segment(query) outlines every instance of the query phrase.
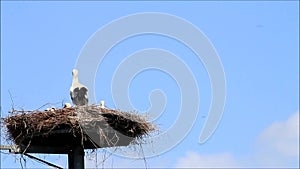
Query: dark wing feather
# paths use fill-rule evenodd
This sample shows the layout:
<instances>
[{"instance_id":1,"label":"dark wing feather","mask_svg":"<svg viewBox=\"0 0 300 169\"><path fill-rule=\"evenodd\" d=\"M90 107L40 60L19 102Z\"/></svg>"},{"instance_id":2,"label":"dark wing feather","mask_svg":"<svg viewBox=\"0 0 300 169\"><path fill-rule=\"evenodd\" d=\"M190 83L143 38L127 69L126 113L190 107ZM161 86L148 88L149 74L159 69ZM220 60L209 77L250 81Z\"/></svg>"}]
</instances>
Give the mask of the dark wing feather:
<instances>
[{"instance_id":1,"label":"dark wing feather","mask_svg":"<svg viewBox=\"0 0 300 169\"><path fill-rule=\"evenodd\" d=\"M74 88L74 90L70 92L70 94L73 104L74 104L78 106L87 105L88 103L88 99L87 94L88 96L88 92L87 88L83 87L78 87Z\"/></svg>"}]
</instances>

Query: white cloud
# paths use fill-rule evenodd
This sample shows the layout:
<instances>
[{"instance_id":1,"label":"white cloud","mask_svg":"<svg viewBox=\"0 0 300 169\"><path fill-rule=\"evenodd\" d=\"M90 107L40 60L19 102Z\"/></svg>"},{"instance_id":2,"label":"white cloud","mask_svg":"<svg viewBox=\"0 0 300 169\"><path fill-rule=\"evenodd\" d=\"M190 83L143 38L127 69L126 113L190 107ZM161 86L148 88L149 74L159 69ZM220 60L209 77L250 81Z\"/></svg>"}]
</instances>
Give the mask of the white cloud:
<instances>
[{"instance_id":1,"label":"white cloud","mask_svg":"<svg viewBox=\"0 0 300 169\"><path fill-rule=\"evenodd\" d=\"M266 129L264 130L260 136L259 141L264 147L265 149L269 149L273 150L274 153L279 153L286 156L295 157L299 157L299 112L294 114L286 121L282 122L276 122L271 125Z\"/></svg>"},{"instance_id":2,"label":"white cloud","mask_svg":"<svg viewBox=\"0 0 300 169\"><path fill-rule=\"evenodd\" d=\"M256 167L263 168L267 167L276 168L280 167L282 168L295 167L299 166L299 111L291 116L287 120L280 122L275 122L261 132L257 139L258 141L254 143L256 148L256 150L250 152L239 157L234 156L230 153L219 153L207 155L208 154L200 154L196 152L188 152L185 156L178 159L175 167L182 168L216 168L220 167L223 168L246 167Z\"/></svg>"},{"instance_id":3,"label":"white cloud","mask_svg":"<svg viewBox=\"0 0 300 169\"><path fill-rule=\"evenodd\" d=\"M180 158L177 162L176 167L179 168L224 168L229 168L238 167L237 163L234 158L230 153L222 153L209 155L205 155L199 154L195 152L188 152L185 157Z\"/></svg>"},{"instance_id":4,"label":"white cloud","mask_svg":"<svg viewBox=\"0 0 300 169\"><path fill-rule=\"evenodd\" d=\"M257 145L258 149L257 156L257 160L262 167L280 167L289 166L293 164L299 164L299 112L295 113L290 118L285 121L279 122L275 122L268 127L260 134Z\"/></svg>"}]
</instances>

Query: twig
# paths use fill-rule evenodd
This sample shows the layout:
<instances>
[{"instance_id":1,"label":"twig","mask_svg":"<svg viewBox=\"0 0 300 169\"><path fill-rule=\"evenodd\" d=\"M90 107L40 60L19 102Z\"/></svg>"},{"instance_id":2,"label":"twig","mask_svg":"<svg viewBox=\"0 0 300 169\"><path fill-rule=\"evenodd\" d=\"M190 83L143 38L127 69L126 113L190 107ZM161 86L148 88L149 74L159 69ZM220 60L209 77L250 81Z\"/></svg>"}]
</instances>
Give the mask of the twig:
<instances>
[{"instance_id":1,"label":"twig","mask_svg":"<svg viewBox=\"0 0 300 169\"><path fill-rule=\"evenodd\" d=\"M145 166L146 169L148 168L147 162L145 157L144 152L142 146L142 144L139 144L141 149L144 162Z\"/></svg>"},{"instance_id":2,"label":"twig","mask_svg":"<svg viewBox=\"0 0 300 169\"><path fill-rule=\"evenodd\" d=\"M37 111L42 108L46 106L52 104L48 102L49 103L46 103L38 108L34 110Z\"/></svg>"},{"instance_id":3,"label":"twig","mask_svg":"<svg viewBox=\"0 0 300 169\"><path fill-rule=\"evenodd\" d=\"M33 131L32 134L28 144L24 150L23 150L22 154L24 154L29 147L31 143L33 135Z\"/></svg>"},{"instance_id":4,"label":"twig","mask_svg":"<svg viewBox=\"0 0 300 169\"><path fill-rule=\"evenodd\" d=\"M23 169L24 167L22 163L22 159L24 161L25 169L26 167L26 160L23 155L22 153L21 156L20 160L21 168Z\"/></svg>"},{"instance_id":5,"label":"twig","mask_svg":"<svg viewBox=\"0 0 300 169\"><path fill-rule=\"evenodd\" d=\"M8 92L9 93L12 104L12 109L14 112L14 103L11 92L10 91L9 89Z\"/></svg>"}]
</instances>

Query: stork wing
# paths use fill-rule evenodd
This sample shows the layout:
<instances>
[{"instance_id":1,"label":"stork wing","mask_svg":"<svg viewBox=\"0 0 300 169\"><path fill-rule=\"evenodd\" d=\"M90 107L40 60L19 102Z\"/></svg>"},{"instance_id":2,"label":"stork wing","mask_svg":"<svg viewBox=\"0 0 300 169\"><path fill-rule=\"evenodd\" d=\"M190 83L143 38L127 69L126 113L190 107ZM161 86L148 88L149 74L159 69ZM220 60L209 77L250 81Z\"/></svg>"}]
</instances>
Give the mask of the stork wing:
<instances>
[{"instance_id":1,"label":"stork wing","mask_svg":"<svg viewBox=\"0 0 300 169\"><path fill-rule=\"evenodd\" d=\"M70 91L70 94L73 104L80 106L81 105L87 105L88 103L88 91L86 87L77 87L72 91Z\"/></svg>"}]
</instances>

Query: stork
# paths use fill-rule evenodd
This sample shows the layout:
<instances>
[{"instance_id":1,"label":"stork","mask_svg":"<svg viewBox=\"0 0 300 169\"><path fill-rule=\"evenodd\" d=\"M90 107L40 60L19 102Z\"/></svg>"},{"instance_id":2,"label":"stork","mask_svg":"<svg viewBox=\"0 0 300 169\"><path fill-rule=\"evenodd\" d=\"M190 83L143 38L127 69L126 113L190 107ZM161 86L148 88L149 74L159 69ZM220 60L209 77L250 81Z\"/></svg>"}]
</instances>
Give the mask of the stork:
<instances>
[{"instance_id":1,"label":"stork","mask_svg":"<svg viewBox=\"0 0 300 169\"><path fill-rule=\"evenodd\" d=\"M78 71L77 69L73 69L72 74L73 76L72 85L70 89L70 93L71 99L74 105L79 106L88 105L88 89L87 87L83 85L78 82Z\"/></svg>"}]
</instances>

